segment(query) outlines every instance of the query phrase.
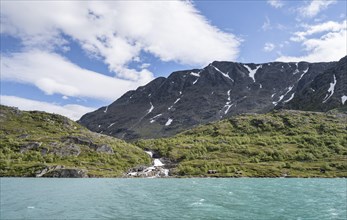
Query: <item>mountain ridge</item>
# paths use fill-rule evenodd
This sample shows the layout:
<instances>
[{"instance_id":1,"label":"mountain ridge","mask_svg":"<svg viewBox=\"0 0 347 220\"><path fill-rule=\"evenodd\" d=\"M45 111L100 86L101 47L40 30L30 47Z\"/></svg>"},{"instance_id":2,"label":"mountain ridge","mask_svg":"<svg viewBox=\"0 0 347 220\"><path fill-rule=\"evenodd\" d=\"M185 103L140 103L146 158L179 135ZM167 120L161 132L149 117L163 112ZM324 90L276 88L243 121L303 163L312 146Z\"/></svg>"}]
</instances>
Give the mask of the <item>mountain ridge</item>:
<instances>
[{"instance_id":1,"label":"mountain ridge","mask_svg":"<svg viewBox=\"0 0 347 220\"><path fill-rule=\"evenodd\" d=\"M344 105L343 97L347 95L346 82L346 56L339 61L314 63L304 62L273 62L260 64L248 63L239 63L223 61L214 61L204 68L179 71L175 71L167 77L158 77L146 85L127 92L113 103L81 117L78 122L85 126L90 130L128 140L143 138L167 137L200 124L212 122L242 113L264 113L280 108L315 111L326 111Z\"/></svg>"}]
</instances>

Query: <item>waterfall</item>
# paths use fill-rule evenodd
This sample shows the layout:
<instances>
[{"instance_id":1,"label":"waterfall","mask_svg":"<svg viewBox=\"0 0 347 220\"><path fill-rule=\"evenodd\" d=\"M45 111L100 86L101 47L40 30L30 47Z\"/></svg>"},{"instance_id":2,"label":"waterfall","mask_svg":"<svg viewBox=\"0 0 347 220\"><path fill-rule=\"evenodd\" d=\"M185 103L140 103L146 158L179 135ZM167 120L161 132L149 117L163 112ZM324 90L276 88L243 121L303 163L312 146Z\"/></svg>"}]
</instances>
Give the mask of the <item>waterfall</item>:
<instances>
[{"instance_id":1,"label":"waterfall","mask_svg":"<svg viewBox=\"0 0 347 220\"><path fill-rule=\"evenodd\" d=\"M153 152L151 151L144 151L153 159L152 166L141 169L142 167L136 171L130 172L127 173L127 176L136 177L159 178L162 177L168 177L169 175L169 169L164 169L165 165L161 160L157 158L153 158Z\"/></svg>"}]
</instances>

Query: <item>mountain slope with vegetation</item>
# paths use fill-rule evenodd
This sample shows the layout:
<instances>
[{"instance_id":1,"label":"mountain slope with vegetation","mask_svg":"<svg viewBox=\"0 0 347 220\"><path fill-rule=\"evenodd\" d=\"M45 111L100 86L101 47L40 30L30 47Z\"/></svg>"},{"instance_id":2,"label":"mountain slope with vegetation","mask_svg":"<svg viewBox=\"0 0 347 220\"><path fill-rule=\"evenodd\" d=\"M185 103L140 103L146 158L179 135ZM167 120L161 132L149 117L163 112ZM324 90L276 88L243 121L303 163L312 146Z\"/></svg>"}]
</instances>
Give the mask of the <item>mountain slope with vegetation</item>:
<instances>
[{"instance_id":1,"label":"mountain slope with vegetation","mask_svg":"<svg viewBox=\"0 0 347 220\"><path fill-rule=\"evenodd\" d=\"M64 177L114 177L121 176L130 168L142 164L150 164L151 160L145 152L138 148L121 140L91 132L77 123L72 121L65 117L58 115L35 111L28 112L5 106L0 106L0 176L31 176Z\"/></svg>"},{"instance_id":2,"label":"mountain slope with vegetation","mask_svg":"<svg viewBox=\"0 0 347 220\"><path fill-rule=\"evenodd\" d=\"M252 177L347 177L347 133L346 129L347 115L340 111L331 111L327 113L306 112L287 110L282 110L264 114L244 114L206 125L202 125L169 138L142 140L136 141L135 144L145 150L150 150L154 152L165 160L170 162L174 168L170 171L171 175L184 176L194 176L239 177L243 176Z\"/></svg>"}]
</instances>

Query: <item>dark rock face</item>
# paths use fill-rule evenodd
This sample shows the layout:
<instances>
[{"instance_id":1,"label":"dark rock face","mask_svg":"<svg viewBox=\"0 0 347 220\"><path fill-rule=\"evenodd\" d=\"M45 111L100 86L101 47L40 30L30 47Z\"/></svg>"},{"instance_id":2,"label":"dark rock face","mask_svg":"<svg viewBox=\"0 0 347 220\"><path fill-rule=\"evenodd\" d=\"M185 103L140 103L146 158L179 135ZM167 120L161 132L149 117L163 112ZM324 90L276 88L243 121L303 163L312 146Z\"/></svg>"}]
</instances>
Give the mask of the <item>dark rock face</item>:
<instances>
[{"instance_id":1,"label":"dark rock face","mask_svg":"<svg viewBox=\"0 0 347 220\"><path fill-rule=\"evenodd\" d=\"M347 56L346 56L333 66L317 76L298 85L297 94L292 100L292 101L286 104L284 108L292 109L314 111L327 111L332 109L343 105L343 104L347 105Z\"/></svg>"},{"instance_id":2,"label":"dark rock face","mask_svg":"<svg viewBox=\"0 0 347 220\"><path fill-rule=\"evenodd\" d=\"M83 170L75 168L65 168L65 167L61 165L58 165L54 166L48 166L41 170L36 172L35 177L48 177L67 178L83 178L88 177L88 176L85 170Z\"/></svg>"},{"instance_id":3,"label":"dark rock face","mask_svg":"<svg viewBox=\"0 0 347 220\"><path fill-rule=\"evenodd\" d=\"M88 177L88 176L85 171L78 169L56 169L54 170L49 172L43 175L42 177L47 177L64 178L83 178Z\"/></svg>"},{"instance_id":4,"label":"dark rock face","mask_svg":"<svg viewBox=\"0 0 347 220\"><path fill-rule=\"evenodd\" d=\"M109 106L101 108L82 117L78 122L90 129L90 130L128 140L142 138L153 138L169 136L197 125L215 121L241 113L263 113L280 108L305 110L324 111L343 106L343 97L347 96L347 81L346 64L347 56L338 62L314 63L303 62L293 63L276 62L260 64L246 64L230 62L213 62L203 69L197 69L174 72L168 78L160 77L134 91L129 91Z\"/></svg>"}]
</instances>

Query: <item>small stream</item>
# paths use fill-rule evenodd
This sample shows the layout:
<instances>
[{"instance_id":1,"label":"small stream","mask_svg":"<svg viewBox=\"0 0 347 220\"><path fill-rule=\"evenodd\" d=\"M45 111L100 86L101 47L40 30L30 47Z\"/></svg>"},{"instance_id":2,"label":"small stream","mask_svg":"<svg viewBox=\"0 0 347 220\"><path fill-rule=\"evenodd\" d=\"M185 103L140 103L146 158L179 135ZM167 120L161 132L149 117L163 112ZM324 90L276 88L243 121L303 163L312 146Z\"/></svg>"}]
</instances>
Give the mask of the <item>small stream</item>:
<instances>
[{"instance_id":1,"label":"small stream","mask_svg":"<svg viewBox=\"0 0 347 220\"><path fill-rule=\"evenodd\" d=\"M157 158L153 158L153 152L149 151L145 151L153 160L152 166L148 167L144 166L140 166L132 169L132 171L127 173L127 176L130 177L138 177L153 178L168 177L169 175L169 169L164 169L165 165L161 160Z\"/></svg>"}]
</instances>

